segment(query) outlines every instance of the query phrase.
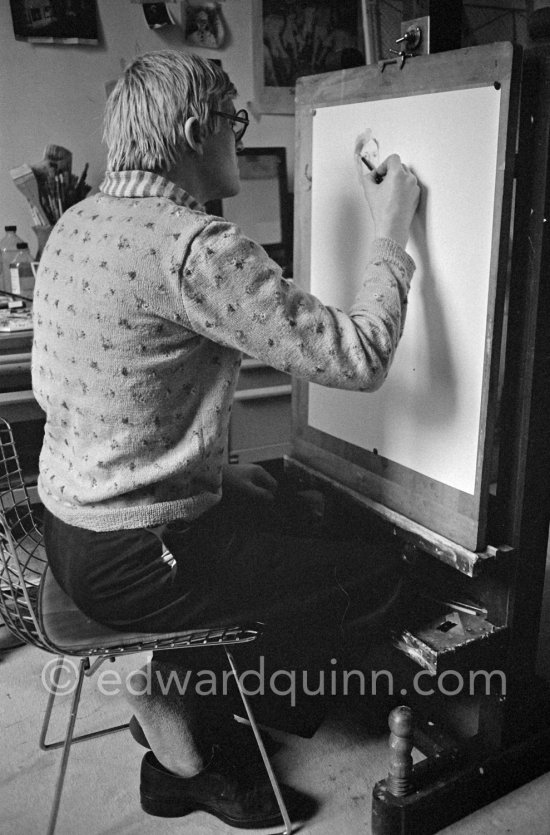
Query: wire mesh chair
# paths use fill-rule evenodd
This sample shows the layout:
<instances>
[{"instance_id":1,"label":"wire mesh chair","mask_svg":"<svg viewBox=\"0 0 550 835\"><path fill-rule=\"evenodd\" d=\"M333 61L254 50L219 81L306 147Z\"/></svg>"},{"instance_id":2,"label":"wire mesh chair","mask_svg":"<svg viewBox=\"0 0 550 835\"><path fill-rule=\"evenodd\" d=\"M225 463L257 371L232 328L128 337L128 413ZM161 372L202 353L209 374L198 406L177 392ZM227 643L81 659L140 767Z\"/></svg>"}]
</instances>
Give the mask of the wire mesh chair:
<instances>
[{"instance_id":1,"label":"wire mesh chair","mask_svg":"<svg viewBox=\"0 0 550 835\"><path fill-rule=\"evenodd\" d=\"M127 654L173 649L219 646L225 650L243 705L279 807L284 826L283 835L291 835L292 826L281 792L239 675L230 646L254 641L261 633L261 624L248 624L229 627L159 634L118 632L94 622L81 612L63 592L48 569L42 533L32 508L22 472L10 425L0 417L0 613L10 631L21 640L58 656L51 680L51 685L39 742L41 749L63 748L47 834L54 835L71 744L126 729L127 723L76 736L74 732L84 678L92 676L106 660ZM46 737L66 655L81 658L64 740L46 743Z\"/></svg>"}]
</instances>

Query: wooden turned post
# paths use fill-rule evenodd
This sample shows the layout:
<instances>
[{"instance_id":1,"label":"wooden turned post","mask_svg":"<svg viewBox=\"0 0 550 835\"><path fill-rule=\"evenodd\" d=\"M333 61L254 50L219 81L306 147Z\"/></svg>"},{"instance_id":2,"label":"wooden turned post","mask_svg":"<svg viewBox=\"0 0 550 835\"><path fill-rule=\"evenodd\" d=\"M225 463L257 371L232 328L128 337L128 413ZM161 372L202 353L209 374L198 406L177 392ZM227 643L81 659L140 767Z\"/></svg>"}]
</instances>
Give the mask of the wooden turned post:
<instances>
[{"instance_id":1,"label":"wooden turned post","mask_svg":"<svg viewBox=\"0 0 550 835\"><path fill-rule=\"evenodd\" d=\"M413 746L413 719L411 707L401 705L391 711L388 722L391 733L389 741L390 751L390 766L386 783L388 791L395 796L400 797L409 794L412 790L412 775L413 767L411 754Z\"/></svg>"}]
</instances>

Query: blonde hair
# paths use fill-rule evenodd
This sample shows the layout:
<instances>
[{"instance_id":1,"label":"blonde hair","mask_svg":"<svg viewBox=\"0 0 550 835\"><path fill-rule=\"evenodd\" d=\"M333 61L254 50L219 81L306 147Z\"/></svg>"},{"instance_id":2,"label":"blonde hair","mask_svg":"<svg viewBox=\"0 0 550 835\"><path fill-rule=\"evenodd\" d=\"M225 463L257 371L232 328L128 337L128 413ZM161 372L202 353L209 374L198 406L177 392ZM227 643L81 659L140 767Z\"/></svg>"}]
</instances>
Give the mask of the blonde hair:
<instances>
[{"instance_id":1,"label":"blonde hair","mask_svg":"<svg viewBox=\"0 0 550 835\"><path fill-rule=\"evenodd\" d=\"M188 117L197 117L202 136L218 131L220 120L211 113L220 108L223 100L236 97L237 91L227 75L217 64L196 55L164 50L138 56L128 65L108 98L105 114L103 137L108 149L107 166L110 171L132 170L163 171L173 166L186 143L184 127Z\"/></svg>"}]
</instances>

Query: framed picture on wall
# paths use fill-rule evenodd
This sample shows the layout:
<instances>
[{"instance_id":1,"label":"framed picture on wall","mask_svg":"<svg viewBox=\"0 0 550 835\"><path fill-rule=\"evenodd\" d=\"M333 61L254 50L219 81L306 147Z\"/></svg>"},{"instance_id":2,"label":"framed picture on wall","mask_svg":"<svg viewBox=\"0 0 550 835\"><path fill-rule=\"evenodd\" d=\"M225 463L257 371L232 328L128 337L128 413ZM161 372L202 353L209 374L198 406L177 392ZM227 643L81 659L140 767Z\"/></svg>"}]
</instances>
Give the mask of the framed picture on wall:
<instances>
[{"instance_id":1,"label":"framed picture on wall","mask_svg":"<svg viewBox=\"0 0 550 835\"><path fill-rule=\"evenodd\" d=\"M185 42L190 45L213 49L220 49L223 45L225 34L220 8L211 2L186 6L185 37Z\"/></svg>"},{"instance_id":2,"label":"framed picture on wall","mask_svg":"<svg viewBox=\"0 0 550 835\"><path fill-rule=\"evenodd\" d=\"M98 32L96 0L10 0L14 32L16 39L47 43L98 44Z\"/></svg>"},{"instance_id":3,"label":"framed picture on wall","mask_svg":"<svg viewBox=\"0 0 550 835\"><path fill-rule=\"evenodd\" d=\"M340 0L258 0L253 5L253 31L254 71L258 109L265 113L292 114L294 110L294 90L297 77L365 65L361 0L348 0L344 3Z\"/></svg>"}]
</instances>

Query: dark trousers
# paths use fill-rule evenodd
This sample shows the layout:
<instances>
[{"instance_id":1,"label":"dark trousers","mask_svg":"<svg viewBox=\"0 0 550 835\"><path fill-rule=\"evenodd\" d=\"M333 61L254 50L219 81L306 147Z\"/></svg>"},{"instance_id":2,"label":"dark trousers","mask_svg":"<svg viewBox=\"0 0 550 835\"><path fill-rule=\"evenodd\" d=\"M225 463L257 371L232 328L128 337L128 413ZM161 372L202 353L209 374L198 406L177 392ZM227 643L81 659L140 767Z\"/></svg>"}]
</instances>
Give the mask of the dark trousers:
<instances>
[{"instance_id":1,"label":"dark trousers","mask_svg":"<svg viewBox=\"0 0 550 835\"><path fill-rule=\"evenodd\" d=\"M268 510L246 502L224 501L191 524L180 520L156 530L142 529L96 532L68 525L46 511L44 518L45 543L51 570L64 590L85 613L100 623L127 631L171 631L258 621L264 624L262 639L236 648L235 655L240 671L255 672L250 678L259 684L262 670L263 691L254 706L261 722L309 736L322 719L325 690L318 687L322 670L333 674L342 649L346 622L378 608L394 592L401 570L395 545L374 532L364 540L332 541L323 536L312 537L285 530L285 514L277 506ZM155 653L153 658L169 668L192 670L199 681L201 670L220 675L226 664L225 654L216 648L205 650L172 650ZM216 697L213 709L231 714L235 709L234 694L225 694L223 701ZM291 695L289 691L292 680L299 683ZM309 682L304 689L304 674ZM275 688L266 686L276 680Z\"/></svg>"}]
</instances>

